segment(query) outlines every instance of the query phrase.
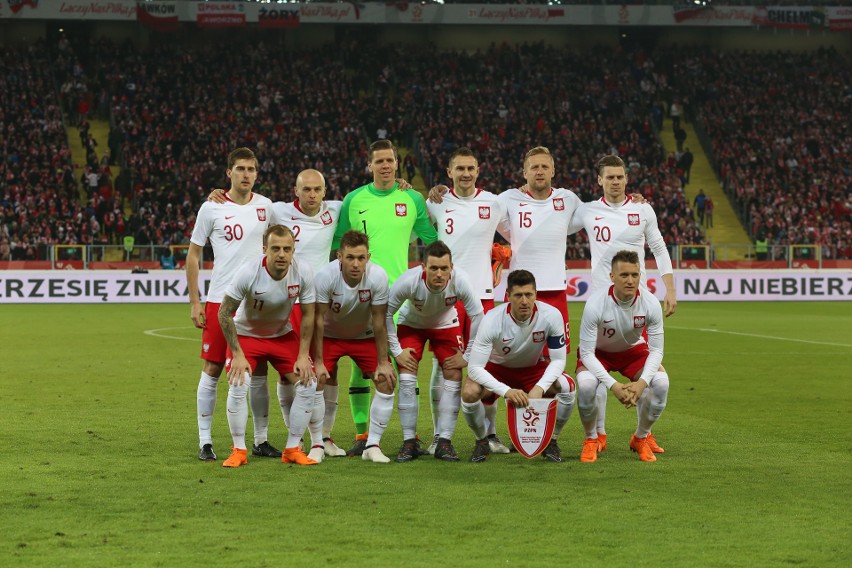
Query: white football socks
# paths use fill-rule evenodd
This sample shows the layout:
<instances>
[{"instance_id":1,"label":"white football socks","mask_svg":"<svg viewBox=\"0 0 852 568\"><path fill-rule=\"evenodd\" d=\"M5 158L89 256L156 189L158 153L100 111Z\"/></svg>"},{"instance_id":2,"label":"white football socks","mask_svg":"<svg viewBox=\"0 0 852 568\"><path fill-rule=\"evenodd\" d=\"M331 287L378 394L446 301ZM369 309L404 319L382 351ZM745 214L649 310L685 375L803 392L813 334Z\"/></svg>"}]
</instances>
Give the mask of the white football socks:
<instances>
[{"instance_id":1,"label":"white football socks","mask_svg":"<svg viewBox=\"0 0 852 568\"><path fill-rule=\"evenodd\" d=\"M300 384L295 387L295 397L291 406L289 416L290 423L286 448L293 448L298 446L307 428L313 414L316 390L316 383L312 382L307 386Z\"/></svg>"},{"instance_id":2,"label":"white football socks","mask_svg":"<svg viewBox=\"0 0 852 568\"><path fill-rule=\"evenodd\" d=\"M308 427L310 434L312 447L319 446L323 446L323 434L324 418L326 410L326 403L324 397L323 390L314 394L313 408Z\"/></svg>"},{"instance_id":3,"label":"white football socks","mask_svg":"<svg viewBox=\"0 0 852 568\"><path fill-rule=\"evenodd\" d=\"M439 412L438 429L440 437L449 440L452 438L457 422L461 398L461 381L443 380L443 391L439 403Z\"/></svg>"},{"instance_id":4,"label":"white football socks","mask_svg":"<svg viewBox=\"0 0 852 568\"><path fill-rule=\"evenodd\" d=\"M241 385L230 385L227 400L227 417L230 431L232 436L234 449L246 449L245 434L248 417L248 405L246 400L248 391L252 386L253 381L249 378Z\"/></svg>"},{"instance_id":5,"label":"white football socks","mask_svg":"<svg viewBox=\"0 0 852 568\"><path fill-rule=\"evenodd\" d=\"M665 408L667 401L667 395L669 388L669 379L667 373L658 371L652 379L650 384L643 392L637 405L638 425L635 433L635 437L642 438L646 437L651 430L654 424L659 418Z\"/></svg>"},{"instance_id":6,"label":"white football socks","mask_svg":"<svg viewBox=\"0 0 852 568\"><path fill-rule=\"evenodd\" d=\"M436 357L433 357L432 364L432 372L430 378L430 406L432 417L433 431L436 435L440 432L438 428L440 411L439 408L440 401L443 390L444 377L440 366Z\"/></svg>"},{"instance_id":7,"label":"white football socks","mask_svg":"<svg viewBox=\"0 0 852 568\"><path fill-rule=\"evenodd\" d=\"M486 437L485 416L484 404L480 401L472 403L462 402L461 407L466 421L474 434L476 440L480 440Z\"/></svg>"},{"instance_id":8,"label":"white football socks","mask_svg":"<svg viewBox=\"0 0 852 568\"><path fill-rule=\"evenodd\" d=\"M411 374L399 374L398 407L398 411L403 433L403 439L407 440L415 438L418 412L418 399L416 393L416 376Z\"/></svg>"},{"instance_id":9,"label":"white football socks","mask_svg":"<svg viewBox=\"0 0 852 568\"><path fill-rule=\"evenodd\" d=\"M386 394L376 391L370 409L370 422L368 439L366 443L367 447L380 444L381 439L387 427L392 414L394 394Z\"/></svg>"},{"instance_id":10,"label":"white football socks","mask_svg":"<svg viewBox=\"0 0 852 568\"><path fill-rule=\"evenodd\" d=\"M556 382L560 387L560 392L556 395L557 403L557 413L555 426L553 436L554 439L558 437L564 426L570 418L575 403L576 395L576 390L571 390L573 379L569 382L565 375L563 374L558 377Z\"/></svg>"},{"instance_id":11,"label":"white football socks","mask_svg":"<svg viewBox=\"0 0 852 568\"><path fill-rule=\"evenodd\" d=\"M485 412L486 430L488 436L496 435L496 417L499 399L490 404L483 404Z\"/></svg>"},{"instance_id":12,"label":"white football socks","mask_svg":"<svg viewBox=\"0 0 852 568\"><path fill-rule=\"evenodd\" d=\"M207 444L212 444L211 430L213 418L217 397L217 386L219 378L208 375L202 371L197 389L197 415L199 438L199 448Z\"/></svg>"},{"instance_id":13,"label":"white football socks","mask_svg":"<svg viewBox=\"0 0 852 568\"><path fill-rule=\"evenodd\" d=\"M606 434L606 429L605 424L606 418L607 402L608 390L604 384L600 383L597 388L596 399L597 410L596 423L596 431L600 434Z\"/></svg>"},{"instance_id":14,"label":"white football socks","mask_svg":"<svg viewBox=\"0 0 852 568\"><path fill-rule=\"evenodd\" d=\"M336 416L338 408L339 396L339 385L325 385L323 392L325 411L322 432L323 437L330 437L336 420Z\"/></svg>"},{"instance_id":15,"label":"white football socks","mask_svg":"<svg viewBox=\"0 0 852 568\"><path fill-rule=\"evenodd\" d=\"M584 431L585 438L597 438L598 434L597 423L597 414L599 411L597 393L599 389L599 381L588 369L577 373L577 405ZM606 389L604 386L604 391L606 394Z\"/></svg>"},{"instance_id":16,"label":"white football socks","mask_svg":"<svg viewBox=\"0 0 852 568\"><path fill-rule=\"evenodd\" d=\"M294 385L287 383L285 384L280 381L287 381L283 376L277 385L277 394L281 411L285 425L289 431L290 425L289 421L291 408L295 395L295 390Z\"/></svg>"},{"instance_id":17,"label":"white football socks","mask_svg":"<svg viewBox=\"0 0 852 568\"><path fill-rule=\"evenodd\" d=\"M267 376L252 376L249 394L249 399L254 427L254 445L260 445L268 440L269 410L270 398L267 379Z\"/></svg>"}]
</instances>

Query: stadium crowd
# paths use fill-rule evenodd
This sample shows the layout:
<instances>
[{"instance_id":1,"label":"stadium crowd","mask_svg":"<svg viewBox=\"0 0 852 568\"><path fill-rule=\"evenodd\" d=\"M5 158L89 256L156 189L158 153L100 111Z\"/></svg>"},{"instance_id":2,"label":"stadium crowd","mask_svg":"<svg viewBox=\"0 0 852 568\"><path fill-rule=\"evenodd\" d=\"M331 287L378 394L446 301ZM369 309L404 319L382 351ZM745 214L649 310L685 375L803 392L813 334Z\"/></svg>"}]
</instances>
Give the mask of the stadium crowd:
<instances>
[{"instance_id":1,"label":"stadium crowd","mask_svg":"<svg viewBox=\"0 0 852 568\"><path fill-rule=\"evenodd\" d=\"M673 86L692 103L686 112L695 116L709 136L720 176L748 231L755 240L767 239L773 245L804 245L822 243L824 257L852 258L852 172L849 165L852 140L847 111L852 100L852 58L829 49L808 53L731 53L721 57L698 50L679 49L660 58L671 71Z\"/></svg>"},{"instance_id":2,"label":"stadium crowd","mask_svg":"<svg viewBox=\"0 0 852 568\"><path fill-rule=\"evenodd\" d=\"M83 70L69 46L53 46L60 56L46 66L48 46L30 45L25 57L4 56L3 94L9 101L4 119L6 156L2 186L4 233L0 257L32 258L35 244L50 242L116 243L123 234L134 234L137 244L187 244L198 206L211 188L226 184L220 159L230 148L245 144L256 148L262 169L258 190L274 200L290 200L295 173L310 166L325 172L331 200L366 182L366 140L385 135L415 150L403 163L403 175L411 178L416 164L428 185L445 181L444 165L455 146L469 145L481 161L480 185L495 192L520 184L520 159L525 150L539 143L553 148L557 162L556 184L573 189L586 201L600 196L592 163L604 153L619 153L628 164L631 188L655 204L662 233L668 243L704 243L704 237L683 194L683 173L664 152L655 132L674 92L684 100L687 113L699 113L716 145L715 152L724 178L751 181L735 190L754 230L775 230L776 241L783 244L829 237L836 239L848 228L848 172L835 161L848 154L848 134L844 136L842 119L831 124L831 108L840 109L847 80L828 81L819 94L785 98L788 116L817 103L813 118L821 139L836 140L837 146L822 158L797 156L802 167L784 169L785 186L801 189L808 167L827 165L834 195L820 194L821 206L796 206L789 198L766 200L760 189L776 185L768 175L742 163L753 137L739 132L741 110L768 115L760 123L790 124L759 103L770 93L733 79L756 63L769 81L779 64L789 65L786 76L812 64L821 78L837 54L812 55L813 61L778 56L738 56L716 60L694 52L632 53L597 49L594 56L539 45L495 46L476 52L437 52L432 46L381 48L352 41L286 58L276 56L283 47L266 40L240 46L222 45L192 49L161 43L146 50L101 39L88 47L98 60ZM85 206L80 205L59 109L64 104L68 121L74 105L56 90L67 84L88 96L96 110L107 92L113 128L100 160L92 147L83 179L94 179ZM569 240L568 258L587 257L584 234ZM41 88L18 87L42 97L14 97L15 82L21 75ZM30 170L14 163L15 159L43 163L38 187ZM113 187L108 166L122 155L124 171ZM47 122L49 127L26 130L15 116ZM78 113L82 142L87 148L86 115ZM764 148L776 145L777 132L756 142ZM819 222L846 212L846 225ZM134 203L134 214L125 219L121 199ZM210 69L220 69L224 79L210 86ZM785 145L794 146L805 133L796 131ZM790 221L780 231L778 209ZM254 75L239 72L245 66L263 70ZM29 184L13 183L27 171ZM817 177L807 191L821 191ZM543 59L551 63L545 68L532 64ZM28 104L41 110L25 113Z\"/></svg>"}]
</instances>

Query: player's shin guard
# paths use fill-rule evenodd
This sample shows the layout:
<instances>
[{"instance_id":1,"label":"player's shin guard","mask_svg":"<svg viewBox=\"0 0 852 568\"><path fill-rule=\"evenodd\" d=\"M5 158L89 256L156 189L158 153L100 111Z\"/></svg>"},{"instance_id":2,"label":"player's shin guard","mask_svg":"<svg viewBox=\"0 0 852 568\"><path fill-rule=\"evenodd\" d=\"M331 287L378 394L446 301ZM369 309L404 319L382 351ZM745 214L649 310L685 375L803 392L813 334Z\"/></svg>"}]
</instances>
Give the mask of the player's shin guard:
<instances>
[{"instance_id":1,"label":"player's shin guard","mask_svg":"<svg viewBox=\"0 0 852 568\"><path fill-rule=\"evenodd\" d=\"M598 385L596 397L597 403L596 429L598 434L606 434L606 430L605 426L608 390L604 384L602 382Z\"/></svg>"},{"instance_id":2,"label":"player's shin guard","mask_svg":"<svg viewBox=\"0 0 852 568\"><path fill-rule=\"evenodd\" d=\"M324 396L324 391L314 393L313 408L308 427L310 434L312 447L323 446L323 431L324 418L326 410L326 406Z\"/></svg>"},{"instance_id":3,"label":"player's shin guard","mask_svg":"<svg viewBox=\"0 0 852 568\"><path fill-rule=\"evenodd\" d=\"M453 434L456 426L460 407L461 389L461 381L456 381L444 380L443 391L439 404L439 410L438 433L440 437L448 440L452 439Z\"/></svg>"},{"instance_id":4,"label":"player's shin guard","mask_svg":"<svg viewBox=\"0 0 852 568\"><path fill-rule=\"evenodd\" d=\"M295 395L295 389L294 385L287 383L285 384L280 381L287 381L283 378L277 383L277 394L281 411L285 425L289 431L290 425L290 414Z\"/></svg>"},{"instance_id":5,"label":"player's shin guard","mask_svg":"<svg viewBox=\"0 0 852 568\"><path fill-rule=\"evenodd\" d=\"M556 395L557 403L557 414L553 437L558 437L564 426L570 418L575 403L576 395L576 385L573 379L563 373L556 381L560 388L560 392Z\"/></svg>"},{"instance_id":6,"label":"player's shin guard","mask_svg":"<svg viewBox=\"0 0 852 568\"><path fill-rule=\"evenodd\" d=\"M411 374L400 374L399 379L398 408L399 417L403 432L403 440L415 439L418 410L418 401L416 391L416 376Z\"/></svg>"},{"instance_id":7,"label":"player's shin guard","mask_svg":"<svg viewBox=\"0 0 852 568\"><path fill-rule=\"evenodd\" d=\"M339 389L338 385L325 385L323 392L325 411L322 432L323 438L330 437L336 418L338 407L339 393Z\"/></svg>"},{"instance_id":8,"label":"player's shin guard","mask_svg":"<svg viewBox=\"0 0 852 568\"><path fill-rule=\"evenodd\" d=\"M227 417L230 431L232 436L234 449L246 449L245 434L248 416L247 394L252 385L252 380L248 379L243 385L230 385L227 400Z\"/></svg>"},{"instance_id":9,"label":"player's shin guard","mask_svg":"<svg viewBox=\"0 0 852 568\"><path fill-rule=\"evenodd\" d=\"M216 405L218 377L214 377L202 372L197 389L197 415L199 438L199 447L212 443L211 430L214 410Z\"/></svg>"},{"instance_id":10,"label":"player's shin guard","mask_svg":"<svg viewBox=\"0 0 852 568\"><path fill-rule=\"evenodd\" d=\"M381 439L387 427L392 414L394 394L386 394L376 391L373 400L370 411L370 425L368 439L366 443L367 447L380 444Z\"/></svg>"},{"instance_id":11,"label":"player's shin guard","mask_svg":"<svg viewBox=\"0 0 852 568\"><path fill-rule=\"evenodd\" d=\"M268 440L269 408L270 398L267 380L267 376L252 376L249 394L249 401L251 409L254 427L254 445L259 445Z\"/></svg>"},{"instance_id":12,"label":"player's shin guard","mask_svg":"<svg viewBox=\"0 0 852 568\"><path fill-rule=\"evenodd\" d=\"M432 364L432 373L430 379L430 406L431 410L434 434L439 435L439 420L440 412L439 407L443 389L444 377L440 366L436 357L433 357Z\"/></svg>"},{"instance_id":13,"label":"player's shin guard","mask_svg":"<svg viewBox=\"0 0 852 568\"><path fill-rule=\"evenodd\" d=\"M650 385L644 391L637 406L638 424L635 435L639 438L643 438L647 436L656 421L658 420L666 406L669 387L669 379L667 373L663 372L657 372L653 378Z\"/></svg>"},{"instance_id":14,"label":"player's shin guard","mask_svg":"<svg viewBox=\"0 0 852 568\"><path fill-rule=\"evenodd\" d=\"M362 371L354 363L351 368L349 387L349 391L350 407L355 428L356 434L359 435L366 433L368 429L370 398L370 381L364 379Z\"/></svg>"},{"instance_id":15,"label":"player's shin guard","mask_svg":"<svg viewBox=\"0 0 852 568\"><path fill-rule=\"evenodd\" d=\"M286 447L289 448L297 447L309 423L314 410L314 403L316 391L316 384L312 382L308 386L300 384L295 386L295 397L290 412L290 423L287 443Z\"/></svg>"},{"instance_id":16,"label":"player's shin guard","mask_svg":"<svg viewBox=\"0 0 852 568\"><path fill-rule=\"evenodd\" d=\"M577 405L586 438L597 438L598 434L596 425L597 421L597 414L599 411L597 394L599 385L599 381L589 370L584 370L577 374Z\"/></svg>"},{"instance_id":17,"label":"player's shin guard","mask_svg":"<svg viewBox=\"0 0 852 568\"><path fill-rule=\"evenodd\" d=\"M485 422L485 412L483 403L480 401L472 403L462 402L461 405L465 420L475 436L476 440L481 440L487 436Z\"/></svg>"}]
</instances>

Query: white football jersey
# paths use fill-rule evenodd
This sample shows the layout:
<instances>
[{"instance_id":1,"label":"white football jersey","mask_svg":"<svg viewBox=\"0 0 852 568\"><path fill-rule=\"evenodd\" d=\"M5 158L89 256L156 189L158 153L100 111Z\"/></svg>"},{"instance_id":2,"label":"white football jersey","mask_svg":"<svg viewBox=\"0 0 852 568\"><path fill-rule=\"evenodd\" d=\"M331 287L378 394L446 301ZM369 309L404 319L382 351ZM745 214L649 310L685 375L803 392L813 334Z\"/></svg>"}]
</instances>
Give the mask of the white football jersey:
<instances>
[{"instance_id":1,"label":"white football jersey","mask_svg":"<svg viewBox=\"0 0 852 568\"><path fill-rule=\"evenodd\" d=\"M656 260L660 275L673 273L672 262L659 228L654 210L649 204L637 204L628 196L621 204L609 203L603 198L593 202L582 204L575 214L572 226L576 229L584 228L588 236L592 258L592 270L593 290L608 289L612 283L610 277L612 258L620 250L629 250L637 252L640 261L641 285L647 288L647 277L644 259L646 241Z\"/></svg>"},{"instance_id":2,"label":"white football jersey","mask_svg":"<svg viewBox=\"0 0 852 568\"><path fill-rule=\"evenodd\" d=\"M485 365L490 362L510 368L526 368L534 366L542 359L544 347L548 347L554 365L552 371L548 366L548 372L554 380L557 374L564 370L566 355L566 345L565 326L561 313L556 308L536 300L532 316L526 322L518 322L511 314L511 307L508 302L486 313L476 335L469 359L469 377L499 395L504 396L509 387L500 382L484 369ZM543 388L548 388L553 381L549 380Z\"/></svg>"},{"instance_id":3,"label":"white football jersey","mask_svg":"<svg viewBox=\"0 0 852 568\"><path fill-rule=\"evenodd\" d=\"M491 265L491 253L495 232L499 226L501 234L508 234L508 220L505 207L495 194L477 189L474 195L467 197L459 197L452 190L443 196L442 204L427 202L427 207L431 218L435 221L439 239L446 243L452 252L454 265L464 271L469 278L476 293L480 299L493 299L493 285Z\"/></svg>"},{"instance_id":4,"label":"white football jersey","mask_svg":"<svg viewBox=\"0 0 852 568\"><path fill-rule=\"evenodd\" d=\"M318 304L329 304L324 320L324 336L342 339L359 339L373 337L372 322L372 305L387 305L389 294L388 276L384 269L372 262L368 262L362 279L356 286L350 287L343 277L340 261L336 259L321 269L315 276L316 300Z\"/></svg>"},{"instance_id":5,"label":"white football jersey","mask_svg":"<svg viewBox=\"0 0 852 568\"><path fill-rule=\"evenodd\" d=\"M623 352L646 342L642 334L647 327L648 344L650 353L641 377L648 383L660 366L663 356L663 315L659 300L645 288L639 287L632 301L622 303L614 296L614 286L610 285L609 289L598 289L586 302L582 317L579 352L583 364L609 387L613 380L594 356L595 350L613 353Z\"/></svg>"},{"instance_id":6,"label":"white football jersey","mask_svg":"<svg viewBox=\"0 0 852 568\"><path fill-rule=\"evenodd\" d=\"M565 259L567 244L567 236L578 229L570 230L574 213L581 202L575 193L562 188L552 188L549 196L543 200L537 200L528 193L515 188L500 194L499 199L506 207L510 231L510 242L512 250L510 270L524 269L530 271L535 277L537 290L544 291L565 290L567 286L565 270Z\"/></svg>"},{"instance_id":7,"label":"white football jersey","mask_svg":"<svg viewBox=\"0 0 852 568\"><path fill-rule=\"evenodd\" d=\"M233 280L227 290L226 296L242 301L234 317L235 326L239 335L262 338L270 338L282 336L291 332L290 315L297 298L301 303L314 303L316 299L313 273L310 267L302 265L294 258L284 278L275 281L267 270L265 254L250 259L240 266Z\"/></svg>"},{"instance_id":8,"label":"white football jersey","mask_svg":"<svg viewBox=\"0 0 852 568\"><path fill-rule=\"evenodd\" d=\"M467 278L461 271L453 269L449 280L444 288L436 292L429 289L426 284L424 267L418 266L403 273L392 285L388 303L387 321L390 349L394 357L402 352L398 339L393 316L399 311L398 323L417 329L444 329L458 325L458 315L455 305L458 301L462 302L471 320L471 334L475 333L483 312L483 307Z\"/></svg>"},{"instance_id":9,"label":"white football jersey","mask_svg":"<svg viewBox=\"0 0 852 568\"><path fill-rule=\"evenodd\" d=\"M332 242L339 219L342 202L338 201L323 201L319 211L315 216L309 216L300 209L297 200L291 203L277 202L272 205L272 223L287 226L294 233L295 247L295 255L301 262L303 266L308 264L316 273L329 262Z\"/></svg>"},{"instance_id":10,"label":"white football jersey","mask_svg":"<svg viewBox=\"0 0 852 568\"><path fill-rule=\"evenodd\" d=\"M253 193L250 202L244 205L238 205L229 199L223 204L205 202L199 210L191 238L192 243L203 248L209 240L214 252L214 267L206 301L220 303L241 262L262 252L263 235L269 224L271 200L263 196Z\"/></svg>"}]
</instances>

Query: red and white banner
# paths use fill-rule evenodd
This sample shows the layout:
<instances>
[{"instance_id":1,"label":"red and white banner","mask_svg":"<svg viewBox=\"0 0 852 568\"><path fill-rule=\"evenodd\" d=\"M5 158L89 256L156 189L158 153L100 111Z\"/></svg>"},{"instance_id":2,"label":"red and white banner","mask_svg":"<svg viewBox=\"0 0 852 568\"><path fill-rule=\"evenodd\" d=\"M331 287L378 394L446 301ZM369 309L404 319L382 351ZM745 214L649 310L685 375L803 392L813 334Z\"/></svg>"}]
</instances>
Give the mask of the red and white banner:
<instances>
[{"instance_id":1,"label":"red and white banner","mask_svg":"<svg viewBox=\"0 0 852 568\"><path fill-rule=\"evenodd\" d=\"M404 1L390 3L374 2L315 3L287 4L253 2L153 0L147 3L136 0L0 0L0 19L52 19L137 20L136 3L146 6L145 14L137 19L145 25L161 25L146 16L159 19L177 17L180 22L192 22L201 27L239 27L256 24L265 28L291 28L305 24L366 24L461 25L612 26L712 26L745 27L759 26L830 29L836 31L849 31L852 27L850 8L839 5L834 7L713 6L699 7L685 1L682 6L658 5L561 5L557 6L506 4L426 4ZM174 13L148 7L173 4Z\"/></svg>"},{"instance_id":2,"label":"red and white banner","mask_svg":"<svg viewBox=\"0 0 852 568\"><path fill-rule=\"evenodd\" d=\"M516 408L512 403L507 403L508 427L511 440L519 453L528 458L534 458L545 449L552 437L555 427L557 403L556 399L529 399L529 405L525 408Z\"/></svg>"},{"instance_id":3,"label":"red and white banner","mask_svg":"<svg viewBox=\"0 0 852 568\"><path fill-rule=\"evenodd\" d=\"M137 5L137 20L147 27L156 31L171 32L177 31L179 27L179 17L176 2L170 1L160 1L156 2L139 2Z\"/></svg>"}]
</instances>

